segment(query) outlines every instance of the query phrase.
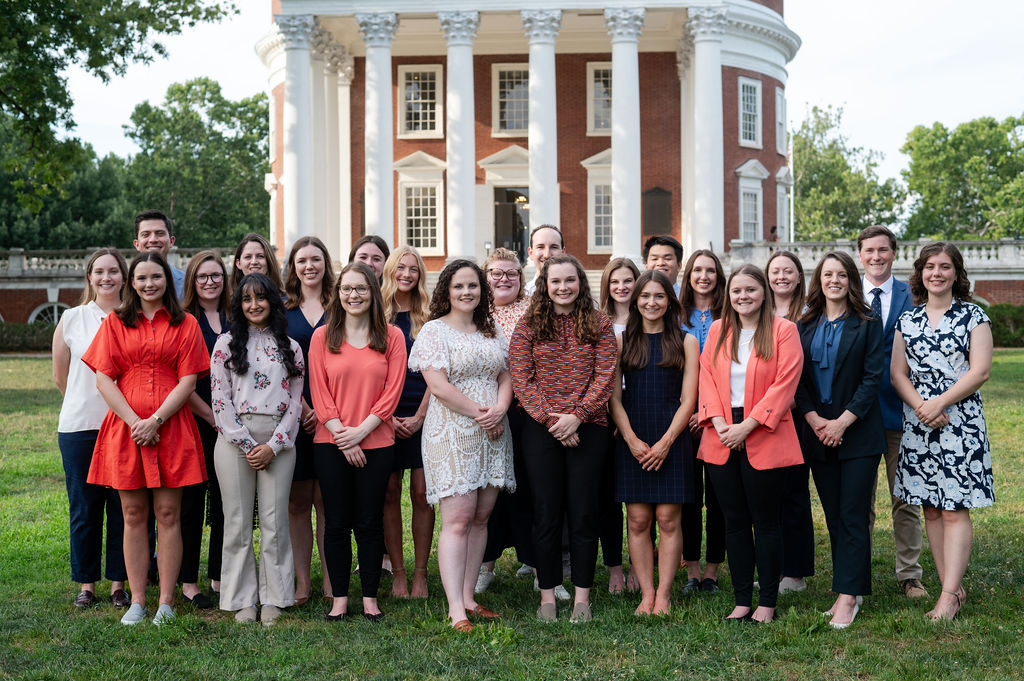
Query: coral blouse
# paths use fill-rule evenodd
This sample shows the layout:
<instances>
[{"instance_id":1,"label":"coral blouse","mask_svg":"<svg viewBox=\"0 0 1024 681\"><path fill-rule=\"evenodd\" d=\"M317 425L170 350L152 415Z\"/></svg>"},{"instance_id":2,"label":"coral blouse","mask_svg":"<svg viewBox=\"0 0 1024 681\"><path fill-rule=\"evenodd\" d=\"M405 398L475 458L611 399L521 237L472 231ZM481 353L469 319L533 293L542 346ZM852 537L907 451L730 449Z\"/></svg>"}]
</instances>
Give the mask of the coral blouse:
<instances>
[{"instance_id":1,"label":"coral blouse","mask_svg":"<svg viewBox=\"0 0 1024 681\"><path fill-rule=\"evenodd\" d=\"M195 374L204 375L209 371L209 357L196 319L187 313L180 325L172 326L168 312L161 307L151 321L140 315L136 328L126 327L116 314L108 314L82 360L89 368L114 380L130 406L140 418L148 418L157 410L182 377ZM87 482L122 490L164 487L180 487L205 481L207 477L200 437L193 417L187 409L180 409L165 420L159 430L160 440L155 446L141 446L132 441L130 427L110 409L107 413L100 428Z\"/></svg>"}]
</instances>

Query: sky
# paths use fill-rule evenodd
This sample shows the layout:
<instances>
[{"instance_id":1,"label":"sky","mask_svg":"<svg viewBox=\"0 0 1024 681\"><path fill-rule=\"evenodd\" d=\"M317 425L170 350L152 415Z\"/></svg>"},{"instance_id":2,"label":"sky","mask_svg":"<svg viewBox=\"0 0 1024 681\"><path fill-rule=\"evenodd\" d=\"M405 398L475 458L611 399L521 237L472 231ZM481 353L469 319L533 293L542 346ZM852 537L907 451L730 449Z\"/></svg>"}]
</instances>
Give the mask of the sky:
<instances>
[{"instance_id":1,"label":"sky","mask_svg":"<svg viewBox=\"0 0 1024 681\"><path fill-rule=\"evenodd\" d=\"M1019 53L1020 29L1024 24L1024 0L826 0L785 0L785 21L804 41L795 59L788 66L787 102L790 127L798 125L812 105L843 107L842 132L852 145L884 153L878 172L882 178L897 177L908 161L899 151L912 127L940 122L949 127L982 116L1005 117L1024 114L1024 69ZM270 28L269 1L245 0L240 14L222 23L202 26L185 35L163 39L170 58L131 67L126 75L105 84L79 70L68 74L78 135L93 146L101 157L110 151L124 157L138 150L122 132L135 106L143 101L159 104L170 84L205 75L219 82L226 97L237 100L267 88L267 71L253 50L255 42Z\"/></svg>"}]
</instances>

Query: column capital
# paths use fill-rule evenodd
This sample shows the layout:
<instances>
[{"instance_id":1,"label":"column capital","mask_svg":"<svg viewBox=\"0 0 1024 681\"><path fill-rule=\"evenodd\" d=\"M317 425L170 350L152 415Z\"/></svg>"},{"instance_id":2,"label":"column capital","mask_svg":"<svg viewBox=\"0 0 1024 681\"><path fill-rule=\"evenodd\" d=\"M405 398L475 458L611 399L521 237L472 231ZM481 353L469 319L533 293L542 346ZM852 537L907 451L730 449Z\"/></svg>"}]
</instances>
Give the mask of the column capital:
<instances>
[{"instance_id":1,"label":"column capital","mask_svg":"<svg viewBox=\"0 0 1024 681\"><path fill-rule=\"evenodd\" d=\"M379 12L381 13L356 13L356 19L365 42L368 47L389 47L398 27L398 19L396 13Z\"/></svg>"},{"instance_id":2,"label":"column capital","mask_svg":"<svg viewBox=\"0 0 1024 681\"><path fill-rule=\"evenodd\" d=\"M724 7L701 7L689 9L686 27L695 40L721 40L728 22L728 9Z\"/></svg>"},{"instance_id":3,"label":"column capital","mask_svg":"<svg viewBox=\"0 0 1024 681\"><path fill-rule=\"evenodd\" d=\"M325 54L325 70L329 73L336 74L342 84L350 84L353 76L353 59L351 55L343 45L332 41L328 49Z\"/></svg>"},{"instance_id":4,"label":"column capital","mask_svg":"<svg viewBox=\"0 0 1024 681\"><path fill-rule=\"evenodd\" d=\"M317 23L314 26L311 32L311 48L314 58L320 59L326 61L329 52L334 41L332 34Z\"/></svg>"},{"instance_id":5,"label":"column capital","mask_svg":"<svg viewBox=\"0 0 1024 681\"><path fill-rule=\"evenodd\" d=\"M676 50L676 59L679 78L683 79L692 62L693 44L693 36L685 26Z\"/></svg>"},{"instance_id":6,"label":"column capital","mask_svg":"<svg viewBox=\"0 0 1024 681\"><path fill-rule=\"evenodd\" d=\"M279 31L284 40L285 49L310 49L312 40L312 34L315 24L314 15L287 15L277 14L274 19Z\"/></svg>"},{"instance_id":7,"label":"column capital","mask_svg":"<svg viewBox=\"0 0 1024 681\"><path fill-rule=\"evenodd\" d=\"M478 11L439 11L438 16L442 30L449 45L472 45L479 27L480 19Z\"/></svg>"},{"instance_id":8,"label":"column capital","mask_svg":"<svg viewBox=\"0 0 1024 681\"><path fill-rule=\"evenodd\" d=\"M563 12L559 9L551 10L521 10L521 16L524 30L530 42L554 42L559 32Z\"/></svg>"},{"instance_id":9,"label":"column capital","mask_svg":"<svg viewBox=\"0 0 1024 681\"><path fill-rule=\"evenodd\" d=\"M645 14L645 8L605 8L604 14L606 26L613 42L625 41L636 42L643 29Z\"/></svg>"}]
</instances>

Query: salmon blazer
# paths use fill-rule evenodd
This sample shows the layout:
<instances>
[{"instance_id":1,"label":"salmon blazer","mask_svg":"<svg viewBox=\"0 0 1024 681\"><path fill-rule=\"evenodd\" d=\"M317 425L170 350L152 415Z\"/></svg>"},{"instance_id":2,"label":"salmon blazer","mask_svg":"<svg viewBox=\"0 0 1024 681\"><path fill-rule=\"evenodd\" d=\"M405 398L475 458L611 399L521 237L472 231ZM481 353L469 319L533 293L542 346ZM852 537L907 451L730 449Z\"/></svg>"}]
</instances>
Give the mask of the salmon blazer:
<instances>
[{"instance_id":1,"label":"salmon blazer","mask_svg":"<svg viewBox=\"0 0 1024 681\"><path fill-rule=\"evenodd\" d=\"M803 460L790 408L800 379L803 363L803 352L796 324L776 316L773 325L774 347L772 357L766 360L752 353L747 366L744 395L744 417L753 417L761 424L752 431L745 442L748 459L753 468L762 470L802 464ZM731 424L730 372L729 339L725 340L717 361L713 363L713 355L722 327L721 319L711 325L700 361L699 401L698 416L700 425L705 428L698 452L698 458L710 464L724 465L727 461L731 451L722 444L712 424L712 417L721 417Z\"/></svg>"}]
</instances>

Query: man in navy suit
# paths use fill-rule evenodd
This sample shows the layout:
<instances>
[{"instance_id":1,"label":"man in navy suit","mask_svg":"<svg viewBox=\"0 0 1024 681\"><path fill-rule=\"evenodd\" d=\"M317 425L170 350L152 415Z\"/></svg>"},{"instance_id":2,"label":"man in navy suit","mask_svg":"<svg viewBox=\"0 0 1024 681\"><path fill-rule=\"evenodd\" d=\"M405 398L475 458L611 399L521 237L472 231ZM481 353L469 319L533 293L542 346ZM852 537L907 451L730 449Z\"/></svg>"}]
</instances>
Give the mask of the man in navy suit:
<instances>
[{"instance_id":1,"label":"man in navy suit","mask_svg":"<svg viewBox=\"0 0 1024 681\"><path fill-rule=\"evenodd\" d=\"M888 450L885 459L889 488L892 494L902 435L903 404L891 385L890 364L896 321L904 311L912 309L913 305L908 285L892 277L892 267L896 257L897 241L892 232L884 226L870 226L861 231L857 238L859 258L864 268L863 288L866 301L883 321L885 358L883 381L879 396L887 439ZM893 528L896 551L896 575L903 593L910 598L921 598L929 596L920 580L923 572L919 562L922 545L922 531L919 506L911 506L891 495ZM875 514L872 502L870 524L873 536Z\"/></svg>"}]
</instances>

